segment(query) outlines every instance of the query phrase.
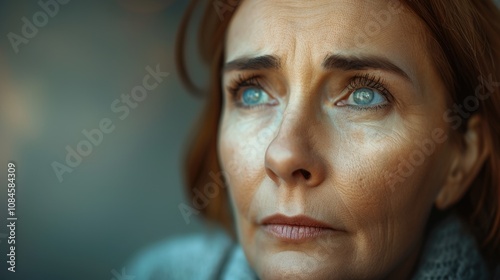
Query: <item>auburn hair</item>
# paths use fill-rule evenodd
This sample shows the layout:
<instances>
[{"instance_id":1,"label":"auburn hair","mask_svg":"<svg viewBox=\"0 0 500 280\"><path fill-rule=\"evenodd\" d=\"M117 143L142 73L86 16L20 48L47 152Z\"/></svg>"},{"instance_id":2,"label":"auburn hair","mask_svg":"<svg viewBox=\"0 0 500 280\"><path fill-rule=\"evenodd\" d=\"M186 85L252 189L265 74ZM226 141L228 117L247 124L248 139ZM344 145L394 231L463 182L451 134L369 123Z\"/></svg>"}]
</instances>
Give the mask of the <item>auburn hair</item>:
<instances>
[{"instance_id":1,"label":"auburn hair","mask_svg":"<svg viewBox=\"0 0 500 280\"><path fill-rule=\"evenodd\" d=\"M195 190L203 192L204 187L214 182L214 178L208 174L222 174L217 155L217 140L219 119L221 115L222 103L221 71L226 31L240 1L236 0L224 0L210 1L192 0L189 5L181 22L177 37L175 52L176 63L181 80L190 91L197 95L207 97L208 101L197 125L185 160L185 178L188 197L195 200ZM427 37L429 51L453 102L461 105L466 97L474 94L482 80L500 82L500 11L491 0L456 0L452 1L432 0L401 0L405 7L422 21L427 29ZM492 260L500 260L500 87L490 87L482 86L480 94L489 96L484 100L479 100L479 109L473 113L482 115L486 144L492 149L479 173L459 202L453 206L474 234L483 254ZM203 62L209 66L210 76L209 85L205 88L198 88L188 74L185 56L189 23L194 19L194 13L200 5L204 10L198 30L198 51ZM223 187L207 206L199 210L207 220L217 223L225 228L234 237L234 230L227 187ZM457 133L464 133L467 124L465 120ZM225 186L224 180L221 175L215 183Z\"/></svg>"}]
</instances>

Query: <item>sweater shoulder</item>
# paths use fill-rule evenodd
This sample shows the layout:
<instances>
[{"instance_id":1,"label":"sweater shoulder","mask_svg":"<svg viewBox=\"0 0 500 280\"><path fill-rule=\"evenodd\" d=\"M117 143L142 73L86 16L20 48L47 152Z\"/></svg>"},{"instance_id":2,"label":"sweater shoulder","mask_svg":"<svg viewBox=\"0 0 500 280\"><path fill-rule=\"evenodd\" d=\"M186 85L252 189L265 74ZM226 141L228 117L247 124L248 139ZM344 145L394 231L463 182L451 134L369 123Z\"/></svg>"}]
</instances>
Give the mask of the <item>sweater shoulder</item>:
<instances>
[{"instance_id":1,"label":"sweater shoulder","mask_svg":"<svg viewBox=\"0 0 500 280\"><path fill-rule=\"evenodd\" d=\"M139 280L160 279L214 279L220 272L234 243L230 237L226 235L223 231L217 230L204 233L193 234L181 237L177 237L155 245L139 254L127 267L129 268L127 274Z\"/></svg>"}]
</instances>

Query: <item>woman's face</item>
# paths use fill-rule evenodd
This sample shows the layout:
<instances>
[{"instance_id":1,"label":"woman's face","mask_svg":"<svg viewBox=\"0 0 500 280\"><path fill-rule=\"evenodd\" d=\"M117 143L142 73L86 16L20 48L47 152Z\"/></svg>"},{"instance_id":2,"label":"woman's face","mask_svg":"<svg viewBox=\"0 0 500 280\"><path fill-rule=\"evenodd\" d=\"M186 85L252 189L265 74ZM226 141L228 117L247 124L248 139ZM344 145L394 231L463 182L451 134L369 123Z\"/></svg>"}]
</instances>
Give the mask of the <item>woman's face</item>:
<instances>
[{"instance_id":1,"label":"woman's face","mask_svg":"<svg viewBox=\"0 0 500 280\"><path fill-rule=\"evenodd\" d=\"M422 24L398 2L329 0L319 1L275 1L253 0L243 2L236 12L227 32L223 70L223 114L220 124L218 148L220 162L227 178L239 238L249 262L261 278L270 279L290 275L314 279L336 279L390 277L408 277L417 258L427 218L449 168L451 143L445 141L449 126L442 118L447 105L447 93L432 60L424 35L426 31Z\"/></svg>"}]
</instances>

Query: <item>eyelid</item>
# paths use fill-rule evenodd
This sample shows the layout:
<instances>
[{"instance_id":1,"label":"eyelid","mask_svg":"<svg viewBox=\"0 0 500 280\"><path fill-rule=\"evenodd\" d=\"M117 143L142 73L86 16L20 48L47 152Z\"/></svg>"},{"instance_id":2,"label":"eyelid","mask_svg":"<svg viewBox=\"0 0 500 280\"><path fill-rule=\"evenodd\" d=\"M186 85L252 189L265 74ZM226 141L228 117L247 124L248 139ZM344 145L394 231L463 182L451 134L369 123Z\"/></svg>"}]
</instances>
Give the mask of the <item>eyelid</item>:
<instances>
[{"instance_id":1,"label":"eyelid","mask_svg":"<svg viewBox=\"0 0 500 280\"><path fill-rule=\"evenodd\" d=\"M379 109L386 106L390 105L394 100L392 95L389 91L385 85L385 81L380 77L368 73L361 75L359 74L350 79L348 84L346 88L347 92L347 96L336 102L335 101L335 106L343 107L347 107L351 109L362 110L366 110ZM353 95L356 91L363 88L368 88L381 95L381 97L385 99L386 102L378 104L372 105L364 105L347 104L348 101Z\"/></svg>"},{"instance_id":2,"label":"eyelid","mask_svg":"<svg viewBox=\"0 0 500 280\"><path fill-rule=\"evenodd\" d=\"M243 74L239 74L236 78L230 81L226 89L230 92L228 93L234 94L239 90L244 87L249 87L251 86L264 89L263 88L260 82L260 76L258 75L252 75L246 76Z\"/></svg>"},{"instance_id":3,"label":"eyelid","mask_svg":"<svg viewBox=\"0 0 500 280\"><path fill-rule=\"evenodd\" d=\"M376 105L368 106L345 104L345 100L349 99L356 90L363 88L369 88L375 91L383 97L387 102L382 105L386 105L392 103L393 97L385 85L385 81L379 76L374 75L370 73L363 74L357 74L350 79L346 88L348 92L347 97L346 97L339 101L335 102L335 106L343 102L342 106L372 108L378 106ZM240 107L247 107L251 108L269 105L274 105L273 102L262 104L246 106L241 101L243 90L247 88L256 88L262 90L268 97L272 101L277 101L268 92L262 84L261 82L262 76L258 74L252 74L240 73L237 77L231 80L226 87L227 90L231 96L233 103Z\"/></svg>"},{"instance_id":4,"label":"eyelid","mask_svg":"<svg viewBox=\"0 0 500 280\"><path fill-rule=\"evenodd\" d=\"M230 95L231 95L232 101L236 106L247 109L252 109L263 106L272 105L276 104L275 100L267 91L261 83L261 75L250 75L246 78L244 74L239 74L238 77L231 81L226 88ZM241 102L243 91L249 88L255 88L261 90L265 94L266 94L268 98L271 102L264 104L250 105L246 105Z\"/></svg>"},{"instance_id":5,"label":"eyelid","mask_svg":"<svg viewBox=\"0 0 500 280\"><path fill-rule=\"evenodd\" d=\"M355 75L350 81L347 87L348 91L351 93L357 89L364 88L364 87L374 89L378 91L385 97L390 101L392 95L389 91L385 85L386 83L381 77L368 73L360 75Z\"/></svg>"}]
</instances>

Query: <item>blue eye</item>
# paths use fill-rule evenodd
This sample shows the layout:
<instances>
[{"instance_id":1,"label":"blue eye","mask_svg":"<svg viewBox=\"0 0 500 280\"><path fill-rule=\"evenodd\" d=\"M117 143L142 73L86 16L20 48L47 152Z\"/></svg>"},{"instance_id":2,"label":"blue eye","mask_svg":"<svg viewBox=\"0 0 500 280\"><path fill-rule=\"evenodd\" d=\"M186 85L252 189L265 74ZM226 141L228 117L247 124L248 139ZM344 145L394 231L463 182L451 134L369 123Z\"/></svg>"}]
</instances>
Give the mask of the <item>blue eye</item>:
<instances>
[{"instance_id":1,"label":"blue eye","mask_svg":"<svg viewBox=\"0 0 500 280\"><path fill-rule=\"evenodd\" d=\"M269 102L269 97L267 93L266 93L261 89L253 87L251 87L244 90L241 97L241 102L243 106L250 107L267 103Z\"/></svg>"},{"instance_id":2,"label":"blue eye","mask_svg":"<svg viewBox=\"0 0 500 280\"><path fill-rule=\"evenodd\" d=\"M375 90L366 87L364 88L360 88L353 91L347 100L346 105L349 105L359 107L376 107L387 103L387 99L380 93Z\"/></svg>"}]
</instances>

